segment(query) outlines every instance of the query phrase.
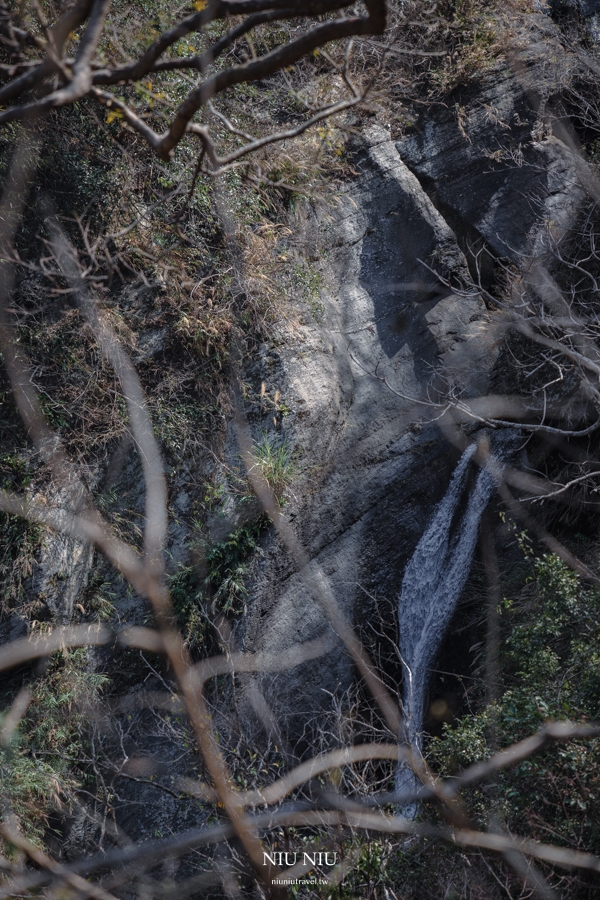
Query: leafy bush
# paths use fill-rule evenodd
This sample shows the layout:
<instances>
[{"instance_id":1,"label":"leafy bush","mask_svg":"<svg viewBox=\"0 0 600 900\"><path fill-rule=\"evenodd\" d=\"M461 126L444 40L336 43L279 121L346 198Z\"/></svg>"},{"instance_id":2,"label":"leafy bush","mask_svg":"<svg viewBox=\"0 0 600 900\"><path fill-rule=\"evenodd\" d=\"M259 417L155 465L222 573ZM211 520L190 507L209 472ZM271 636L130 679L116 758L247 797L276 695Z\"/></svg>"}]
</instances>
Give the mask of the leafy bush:
<instances>
[{"instance_id":1,"label":"leafy bush","mask_svg":"<svg viewBox=\"0 0 600 900\"><path fill-rule=\"evenodd\" d=\"M207 575L202 579L197 566L184 566L169 578L169 586L178 626L187 644L192 651L198 650L207 642L216 614L239 615L244 611L244 601L247 592L246 585L249 558L256 548L261 535L269 523L267 516L262 516L256 521L245 525L233 531L228 537L209 548L206 554Z\"/></svg>"},{"instance_id":2,"label":"leafy bush","mask_svg":"<svg viewBox=\"0 0 600 900\"><path fill-rule=\"evenodd\" d=\"M222 612L242 613L243 607L243 600L246 594L245 578L248 572L247 560L256 548L262 532L268 525L268 518L262 515L257 521L243 526L235 530L224 540L214 545L206 555L208 570L204 583L214 590L212 608L213 614L218 609Z\"/></svg>"},{"instance_id":3,"label":"leafy bush","mask_svg":"<svg viewBox=\"0 0 600 900\"><path fill-rule=\"evenodd\" d=\"M464 717L456 727L444 726L444 736L431 742L429 753L432 762L442 774L451 774L472 762L492 755L496 742L501 747L524 738L552 719L586 722L600 717L600 593L587 587L557 556L547 555L534 562L534 574L519 600L505 599L499 608L506 638L503 652L504 690L497 704L485 707L477 715ZM594 813L600 794L600 740L571 742L548 749L496 777L494 809L490 809L480 789L470 795L474 810L480 817L502 814L509 828L533 833L534 838L555 841L597 852L600 847L600 821Z\"/></svg>"},{"instance_id":4,"label":"leafy bush","mask_svg":"<svg viewBox=\"0 0 600 900\"><path fill-rule=\"evenodd\" d=\"M106 676L88 670L88 650L82 649L53 654L43 676L35 681L31 689L31 699L27 713L9 745L0 748L0 780L5 810L11 810L26 835L40 844L43 839L51 813L63 804L91 776L84 773L88 752L89 721L86 710L96 698L107 680ZM1 714L0 725L5 717Z\"/></svg>"}]
</instances>

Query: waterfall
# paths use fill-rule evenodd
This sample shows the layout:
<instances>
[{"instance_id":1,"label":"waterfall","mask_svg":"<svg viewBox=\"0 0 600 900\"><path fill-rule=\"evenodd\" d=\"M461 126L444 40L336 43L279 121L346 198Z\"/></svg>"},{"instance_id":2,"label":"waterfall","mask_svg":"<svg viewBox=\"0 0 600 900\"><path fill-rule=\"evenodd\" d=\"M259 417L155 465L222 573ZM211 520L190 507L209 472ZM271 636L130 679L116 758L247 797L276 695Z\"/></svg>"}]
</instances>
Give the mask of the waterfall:
<instances>
[{"instance_id":1,"label":"waterfall","mask_svg":"<svg viewBox=\"0 0 600 900\"><path fill-rule=\"evenodd\" d=\"M405 739L418 754L422 747L423 708L431 667L452 617L468 576L477 538L480 519L495 489L495 479L487 469L480 469L469 491L471 461L477 446L472 443L463 454L453 474L446 494L437 507L406 568L399 597L400 649L404 670L403 698L405 730ZM409 767L401 763L396 774L396 792L401 796L414 795L420 784ZM515 438L520 439L519 433L511 429L494 436L494 446L503 458L506 450L515 451ZM401 811L409 818L415 818L418 807L416 802L408 801Z\"/></svg>"}]
</instances>

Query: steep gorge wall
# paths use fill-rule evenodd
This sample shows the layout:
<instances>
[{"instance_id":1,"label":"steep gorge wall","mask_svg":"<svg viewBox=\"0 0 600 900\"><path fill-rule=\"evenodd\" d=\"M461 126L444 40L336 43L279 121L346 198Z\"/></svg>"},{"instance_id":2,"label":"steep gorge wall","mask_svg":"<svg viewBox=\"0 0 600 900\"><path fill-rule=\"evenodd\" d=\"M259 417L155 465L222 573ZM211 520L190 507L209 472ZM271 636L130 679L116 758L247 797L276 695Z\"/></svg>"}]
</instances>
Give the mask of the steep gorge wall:
<instances>
[{"instance_id":1,"label":"steep gorge wall","mask_svg":"<svg viewBox=\"0 0 600 900\"><path fill-rule=\"evenodd\" d=\"M360 175L340 196L336 207L315 211L316 240L327 247L328 289L324 324L307 328L299 344L294 336L278 348L279 363L286 380L286 400L292 408L291 427L294 445L302 450L303 460L316 466L308 495L300 488L286 512L313 559L321 566L342 608L352 621L370 594L390 599L396 595L404 566L447 479L452 459L427 414L415 400L437 381L439 369L470 397L483 392L495 354L493 321L480 298L460 299L442 290L419 260L436 261L448 279L466 275L466 262L453 233L402 160L384 128L374 127L366 134L367 144L355 163ZM243 630L243 646L250 650L280 650L321 634L327 627L317 601L311 597L300 575L292 572L285 550L274 540L259 565L252 591L253 600ZM262 678L266 699L284 715L312 716L327 701L328 693L346 689L350 679L350 663L337 647L329 656L286 677Z\"/></svg>"},{"instance_id":2,"label":"steep gorge wall","mask_svg":"<svg viewBox=\"0 0 600 900\"><path fill-rule=\"evenodd\" d=\"M513 37L517 53L450 97L446 105L426 108L411 134L396 142L381 124L368 128L354 162L356 176L332 203L314 209L305 225L317 254L322 252L327 285L323 323L281 336L275 355L292 414L287 428L313 474L299 487L285 512L312 558L319 563L348 619L368 630L374 599L388 612L394 608L406 563L446 487L458 454L447 442L435 422L441 411L434 403L451 391L465 399L487 394L504 333L501 314L486 307L480 295L453 292L452 288L481 277L484 288L493 285L498 259L514 264L530 254L542 253L549 228L555 236L569 231L584 197L572 151L543 119L544 86L555 82L557 70L570 66L555 25L544 15L530 15ZM277 539L272 538L255 570L248 615L238 631L244 649L279 651L329 630L325 617ZM292 732L330 703L330 694L343 692L351 682L351 664L337 647L326 657L284 674L257 679L268 701ZM432 406L417 402L429 396ZM440 273L447 287L431 273Z\"/></svg>"}]
</instances>

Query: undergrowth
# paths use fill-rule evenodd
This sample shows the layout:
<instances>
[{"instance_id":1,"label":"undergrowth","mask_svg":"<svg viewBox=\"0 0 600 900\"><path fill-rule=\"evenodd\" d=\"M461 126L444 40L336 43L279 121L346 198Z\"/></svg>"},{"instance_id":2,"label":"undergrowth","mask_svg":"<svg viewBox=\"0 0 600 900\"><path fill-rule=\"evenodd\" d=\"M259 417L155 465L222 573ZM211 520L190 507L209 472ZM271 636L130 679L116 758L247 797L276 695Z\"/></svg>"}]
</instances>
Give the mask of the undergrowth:
<instances>
[{"instance_id":1,"label":"undergrowth","mask_svg":"<svg viewBox=\"0 0 600 900\"><path fill-rule=\"evenodd\" d=\"M172 600L178 626L188 646L195 652L205 651L211 637L213 623L222 615L232 619L241 615L246 611L247 583L249 572L249 562L258 545L261 536L270 523L265 515L255 521L244 525L234 530L223 540L215 543L205 551L202 567L194 565L180 567L168 580Z\"/></svg>"},{"instance_id":2,"label":"undergrowth","mask_svg":"<svg viewBox=\"0 0 600 900\"><path fill-rule=\"evenodd\" d=\"M2 538L0 545L0 619L10 611L15 611L22 607L26 599L26 585L34 570L36 553L43 529L33 523L0 511L0 531ZM25 490L31 482L32 466L22 451L12 450L0 457L0 487L5 490L16 492Z\"/></svg>"},{"instance_id":3,"label":"undergrowth","mask_svg":"<svg viewBox=\"0 0 600 900\"><path fill-rule=\"evenodd\" d=\"M0 780L2 787L3 815L12 813L25 834L39 844L43 843L51 816L69 808L71 799L85 783L89 788L93 781L93 774L87 769L89 730L88 709L98 697L108 678L89 667L88 650L81 649L56 653L50 658L45 672L29 685L30 699L26 714L8 746L0 747Z\"/></svg>"},{"instance_id":4,"label":"undergrowth","mask_svg":"<svg viewBox=\"0 0 600 900\"><path fill-rule=\"evenodd\" d=\"M499 610L504 640L501 653L502 688L498 701L462 718L455 726L445 725L442 737L429 742L428 759L443 776L452 775L474 762L488 758L496 749L524 739L539 729L547 720L596 721L600 720L600 592L582 582L558 557L549 554L531 561L529 579L520 592L502 600ZM600 739L560 743L495 776L493 785L468 791L468 806L483 827L501 823L504 828L539 840L596 853L600 850L600 821L596 813L600 790ZM565 885L563 897L588 895L575 893L580 888Z\"/></svg>"}]
</instances>

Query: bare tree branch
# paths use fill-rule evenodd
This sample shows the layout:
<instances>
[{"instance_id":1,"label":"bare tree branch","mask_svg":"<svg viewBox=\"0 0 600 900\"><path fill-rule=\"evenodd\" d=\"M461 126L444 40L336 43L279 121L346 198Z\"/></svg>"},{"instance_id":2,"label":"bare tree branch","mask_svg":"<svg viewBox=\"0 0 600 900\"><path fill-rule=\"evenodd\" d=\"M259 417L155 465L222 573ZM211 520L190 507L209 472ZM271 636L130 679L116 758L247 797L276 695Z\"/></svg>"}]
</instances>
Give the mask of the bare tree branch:
<instances>
[{"instance_id":1,"label":"bare tree branch","mask_svg":"<svg viewBox=\"0 0 600 900\"><path fill-rule=\"evenodd\" d=\"M326 18L353 5L349 0L307 0L293 6L273 0L263 3L214 0L204 10L183 19L158 37L135 62L122 66L110 67L94 58L110 6L110 0L79 1L67 22L87 23L73 61L64 56L64 42L73 29L65 31L66 15L50 32L46 58L13 79L0 90L0 103L9 104L25 91L34 88L43 93L45 81L50 74L59 73L65 85L25 103L10 105L0 112L0 124L37 118L50 110L68 105L88 95L121 111L130 126L144 138L161 159L168 160L186 133L193 131L208 141L208 133L190 120L215 96L237 85L262 80L287 67L292 66L308 54L333 41L366 34L383 34L386 22L386 0L366 0L367 15ZM166 131L162 134L156 131L124 101L100 88L120 84L135 84L152 72L195 69L203 75L236 41L262 25L302 17L320 21L304 33L247 62L222 68L202 80L179 105ZM202 32L207 24L240 15L246 17L220 37L202 54L190 57L160 60L161 56L178 41L193 32ZM224 161L228 163L280 138L271 137L262 141L258 139ZM333 104L329 113L324 111L298 132L328 116L359 102L355 95L350 102Z\"/></svg>"}]
</instances>

